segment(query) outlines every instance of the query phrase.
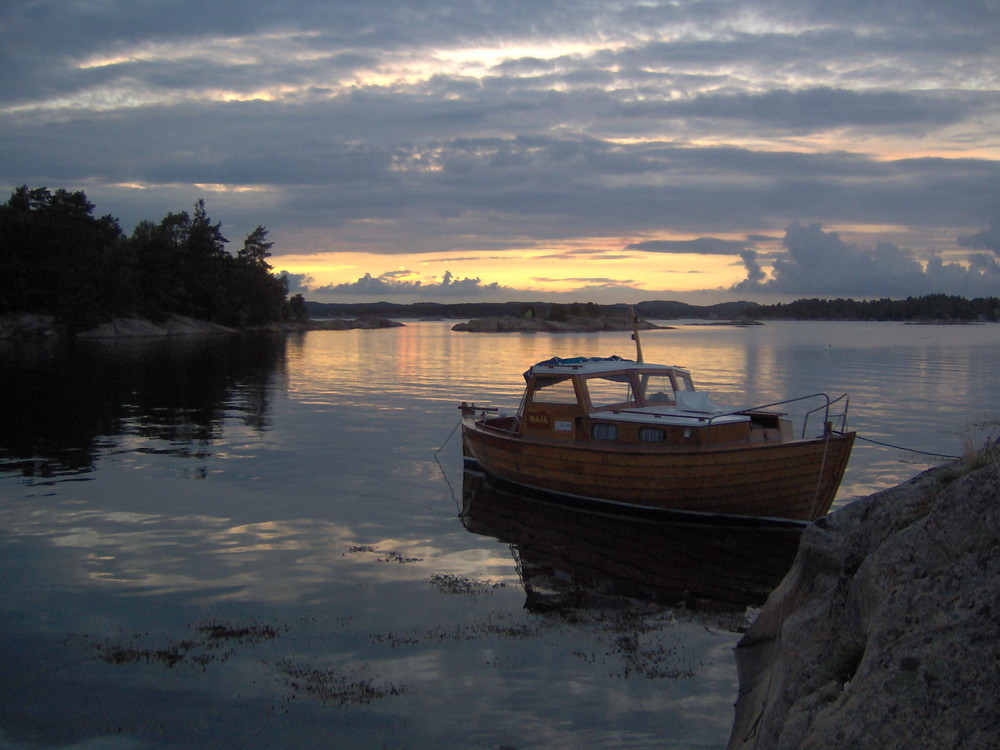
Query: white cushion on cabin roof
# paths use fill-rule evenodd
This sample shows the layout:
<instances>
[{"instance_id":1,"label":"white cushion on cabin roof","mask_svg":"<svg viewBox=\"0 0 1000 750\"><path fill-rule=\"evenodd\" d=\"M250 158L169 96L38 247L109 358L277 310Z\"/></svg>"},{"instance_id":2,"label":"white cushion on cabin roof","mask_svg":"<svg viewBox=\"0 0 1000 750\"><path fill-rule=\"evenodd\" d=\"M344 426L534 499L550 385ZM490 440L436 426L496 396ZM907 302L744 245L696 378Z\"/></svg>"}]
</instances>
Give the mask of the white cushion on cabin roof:
<instances>
[{"instance_id":1,"label":"white cushion on cabin roof","mask_svg":"<svg viewBox=\"0 0 1000 750\"><path fill-rule=\"evenodd\" d=\"M676 366L648 363L639 364L628 360L596 360L577 363L541 363L534 365L525 373L526 377L532 373L539 374L592 374L612 371L645 370L652 372L675 370L685 374L689 374L688 369Z\"/></svg>"},{"instance_id":2,"label":"white cushion on cabin roof","mask_svg":"<svg viewBox=\"0 0 1000 750\"><path fill-rule=\"evenodd\" d=\"M614 409L594 412L590 414L590 418L625 422L642 423L650 426L675 425L694 427L703 426L708 423L709 415L698 416L692 412L681 412L673 407L667 406L649 406L626 409ZM742 414L729 414L714 418L713 424L726 424L750 421L750 417Z\"/></svg>"},{"instance_id":3,"label":"white cushion on cabin roof","mask_svg":"<svg viewBox=\"0 0 1000 750\"><path fill-rule=\"evenodd\" d=\"M675 394L677 408L680 410L713 413L719 411L718 407L712 403L708 393L697 391L677 391Z\"/></svg>"}]
</instances>

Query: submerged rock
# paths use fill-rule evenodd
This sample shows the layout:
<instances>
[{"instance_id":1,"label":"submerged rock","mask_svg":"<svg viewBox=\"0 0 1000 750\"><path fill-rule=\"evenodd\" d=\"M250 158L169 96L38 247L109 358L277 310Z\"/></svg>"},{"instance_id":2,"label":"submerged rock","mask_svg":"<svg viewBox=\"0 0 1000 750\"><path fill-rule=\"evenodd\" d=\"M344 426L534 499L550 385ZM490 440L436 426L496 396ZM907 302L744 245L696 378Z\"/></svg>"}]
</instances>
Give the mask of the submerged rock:
<instances>
[{"instance_id":1,"label":"submerged rock","mask_svg":"<svg viewBox=\"0 0 1000 750\"><path fill-rule=\"evenodd\" d=\"M769 750L819 748L957 747L1000 748L1000 457L994 449L981 469L963 476L960 462L933 469L900 486L850 504L805 530L795 565L772 595L736 649L741 688L729 750Z\"/></svg>"}]
</instances>

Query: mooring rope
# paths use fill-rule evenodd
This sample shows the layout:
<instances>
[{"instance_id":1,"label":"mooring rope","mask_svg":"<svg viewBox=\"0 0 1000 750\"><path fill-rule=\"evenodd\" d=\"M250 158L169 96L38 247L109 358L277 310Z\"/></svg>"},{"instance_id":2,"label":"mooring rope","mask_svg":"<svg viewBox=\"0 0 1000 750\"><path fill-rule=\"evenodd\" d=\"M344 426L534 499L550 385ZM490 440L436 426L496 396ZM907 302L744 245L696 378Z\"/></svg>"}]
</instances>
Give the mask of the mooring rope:
<instances>
[{"instance_id":1,"label":"mooring rope","mask_svg":"<svg viewBox=\"0 0 1000 750\"><path fill-rule=\"evenodd\" d=\"M824 443L823 455L821 463L815 491L813 501L810 508L809 519L811 523L814 519L816 507L819 499L825 473L825 469L832 432L828 431Z\"/></svg>"},{"instance_id":2,"label":"mooring rope","mask_svg":"<svg viewBox=\"0 0 1000 750\"><path fill-rule=\"evenodd\" d=\"M915 449L876 440L856 434L856 439L861 440L881 446L914 453L953 460L961 457L959 456L926 451Z\"/></svg>"},{"instance_id":3,"label":"mooring rope","mask_svg":"<svg viewBox=\"0 0 1000 750\"><path fill-rule=\"evenodd\" d=\"M434 453L434 458L440 469L445 482L448 486L453 500L460 515L462 511L462 507L457 497L453 486L447 475L444 467L439 459L439 455L444 448L448 444L462 422L461 416L450 432L445 440Z\"/></svg>"}]
</instances>

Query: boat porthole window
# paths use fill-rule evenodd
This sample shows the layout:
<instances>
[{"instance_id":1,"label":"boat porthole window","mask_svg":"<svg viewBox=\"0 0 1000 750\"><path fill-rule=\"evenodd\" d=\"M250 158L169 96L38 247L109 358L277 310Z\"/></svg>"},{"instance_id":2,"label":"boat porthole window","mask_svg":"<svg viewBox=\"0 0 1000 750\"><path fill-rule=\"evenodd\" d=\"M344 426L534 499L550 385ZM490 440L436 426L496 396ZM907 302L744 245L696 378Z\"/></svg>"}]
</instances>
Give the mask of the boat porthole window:
<instances>
[{"instance_id":1,"label":"boat porthole window","mask_svg":"<svg viewBox=\"0 0 1000 750\"><path fill-rule=\"evenodd\" d=\"M663 429L657 428L643 427L639 429L639 436L640 442L647 443L653 443L664 442L665 438L665 433Z\"/></svg>"},{"instance_id":2,"label":"boat porthole window","mask_svg":"<svg viewBox=\"0 0 1000 750\"><path fill-rule=\"evenodd\" d=\"M618 435L617 425L604 423L593 423L591 430L592 438L596 440L609 441L613 441L617 440L617 433Z\"/></svg>"}]
</instances>

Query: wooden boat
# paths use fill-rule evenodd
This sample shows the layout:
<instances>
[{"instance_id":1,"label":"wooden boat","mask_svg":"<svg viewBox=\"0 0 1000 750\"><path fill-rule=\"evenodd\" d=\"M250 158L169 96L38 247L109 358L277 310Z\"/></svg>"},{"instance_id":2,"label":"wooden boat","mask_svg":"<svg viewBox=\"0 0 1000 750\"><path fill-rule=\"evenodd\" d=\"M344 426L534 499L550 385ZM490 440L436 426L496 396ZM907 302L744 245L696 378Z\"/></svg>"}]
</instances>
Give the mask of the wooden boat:
<instances>
[{"instance_id":1,"label":"wooden boat","mask_svg":"<svg viewBox=\"0 0 1000 750\"><path fill-rule=\"evenodd\" d=\"M827 513L841 481L856 435L846 430L847 395L834 398L822 393L752 408L729 410L717 408L703 391L697 391L687 368L644 363L638 341L636 362L618 357L551 359L534 365L525 372L526 388L517 414L510 415L462 402L463 454L492 476L520 486L603 503L674 512L813 521ZM800 435L795 435L786 413L773 410L810 399L819 404L803 415ZM809 428L820 430L818 435L805 437Z\"/></svg>"}]
</instances>

